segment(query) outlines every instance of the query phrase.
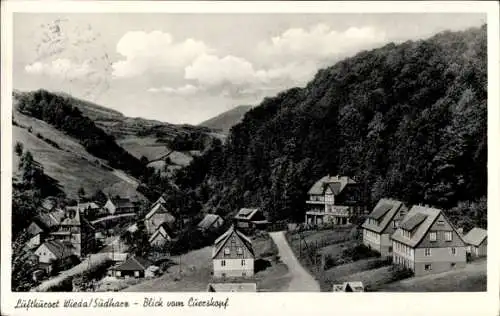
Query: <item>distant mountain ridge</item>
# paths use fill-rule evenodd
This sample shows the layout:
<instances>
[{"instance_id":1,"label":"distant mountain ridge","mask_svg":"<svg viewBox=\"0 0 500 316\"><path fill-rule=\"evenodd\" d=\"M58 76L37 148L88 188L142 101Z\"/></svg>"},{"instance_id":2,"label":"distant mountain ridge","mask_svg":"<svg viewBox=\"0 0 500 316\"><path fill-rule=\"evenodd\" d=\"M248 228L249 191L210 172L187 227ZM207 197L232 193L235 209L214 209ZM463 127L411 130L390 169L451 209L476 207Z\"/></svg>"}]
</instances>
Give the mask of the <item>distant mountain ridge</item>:
<instances>
[{"instance_id":1,"label":"distant mountain ridge","mask_svg":"<svg viewBox=\"0 0 500 316\"><path fill-rule=\"evenodd\" d=\"M225 112L221 113L216 116L201 123L197 126L202 126L210 128L224 133L228 133L232 126L236 125L242 120L244 116L253 106L247 105L240 105Z\"/></svg>"}]
</instances>

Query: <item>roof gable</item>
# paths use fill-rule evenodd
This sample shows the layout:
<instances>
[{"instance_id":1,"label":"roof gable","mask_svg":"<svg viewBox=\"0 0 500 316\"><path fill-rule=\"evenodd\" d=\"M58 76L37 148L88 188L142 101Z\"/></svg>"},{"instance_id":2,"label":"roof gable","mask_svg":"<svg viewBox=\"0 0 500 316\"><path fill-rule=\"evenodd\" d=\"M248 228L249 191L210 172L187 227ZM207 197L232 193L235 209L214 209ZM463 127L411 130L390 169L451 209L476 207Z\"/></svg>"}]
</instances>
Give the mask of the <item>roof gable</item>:
<instances>
[{"instance_id":1,"label":"roof gable","mask_svg":"<svg viewBox=\"0 0 500 316\"><path fill-rule=\"evenodd\" d=\"M216 240L214 244L214 248L212 258L215 258L221 250L228 242L233 236L240 241L242 245L246 247L249 252L252 256L255 256L253 249L252 243L249 238L239 231L234 228L234 226L231 226L229 230L227 231Z\"/></svg>"},{"instance_id":2,"label":"roof gable","mask_svg":"<svg viewBox=\"0 0 500 316\"><path fill-rule=\"evenodd\" d=\"M383 232L387 227L391 221L395 218L397 214L407 210L407 207L400 201L389 199L384 199L379 200L379 201L372 212L365 221L362 226L363 228L379 233ZM372 218L378 220L378 224L373 224L369 219Z\"/></svg>"},{"instance_id":3,"label":"roof gable","mask_svg":"<svg viewBox=\"0 0 500 316\"><path fill-rule=\"evenodd\" d=\"M63 259L71 256L74 255L74 250L71 244L57 240L50 240L41 245L45 247L58 259Z\"/></svg>"},{"instance_id":4,"label":"roof gable","mask_svg":"<svg viewBox=\"0 0 500 316\"><path fill-rule=\"evenodd\" d=\"M127 258L127 260L121 264L115 267L114 270L127 271L141 271L147 269L150 265L151 267L152 263L144 258L135 256L130 256L132 257Z\"/></svg>"},{"instance_id":5,"label":"roof gable","mask_svg":"<svg viewBox=\"0 0 500 316\"><path fill-rule=\"evenodd\" d=\"M206 214L206 215L203 219L198 225L199 228L203 228L205 229L211 227L214 223L220 219L222 220L222 219L219 215L213 214Z\"/></svg>"},{"instance_id":6,"label":"roof gable","mask_svg":"<svg viewBox=\"0 0 500 316\"><path fill-rule=\"evenodd\" d=\"M442 212L440 209L433 208L421 206L413 206L405 217L404 217L400 226L391 237L394 240L398 241L411 247L416 247L425 236L434 222ZM403 230L411 231L413 232L411 238L403 237Z\"/></svg>"},{"instance_id":7,"label":"roof gable","mask_svg":"<svg viewBox=\"0 0 500 316\"><path fill-rule=\"evenodd\" d=\"M147 213L145 218L148 219L154 215L154 214L159 213L169 213L170 215L170 212L165 208L163 204L156 204L151 210L151 211Z\"/></svg>"}]
</instances>

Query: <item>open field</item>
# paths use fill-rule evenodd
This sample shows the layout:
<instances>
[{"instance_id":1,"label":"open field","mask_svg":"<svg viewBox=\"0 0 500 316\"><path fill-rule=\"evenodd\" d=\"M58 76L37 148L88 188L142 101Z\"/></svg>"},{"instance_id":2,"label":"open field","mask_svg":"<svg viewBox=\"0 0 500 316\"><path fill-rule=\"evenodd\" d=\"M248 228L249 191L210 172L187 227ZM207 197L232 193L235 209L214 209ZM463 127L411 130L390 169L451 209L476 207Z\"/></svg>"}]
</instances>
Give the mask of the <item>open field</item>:
<instances>
[{"instance_id":1,"label":"open field","mask_svg":"<svg viewBox=\"0 0 500 316\"><path fill-rule=\"evenodd\" d=\"M65 150L61 150L54 147L35 136L40 130L33 129L33 135L25 129L13 126L13 141L14 145L18 141L22 142L25 150L29 150L32 154L35 160L42 165L46 174L59 182L63 189L69 197L76 197L79 188L83 187L86 192L93 193L98 189L102 189L115 183L123 181L113 173L95 164L92 159L87 159L83 156L76 155L71 149ZM14 155L13 164L13 171L17 170L19 158ZM64 138L57 138L58 143L63 148Z\"/></svg>"},{"instance_id":2,"label":"open field","mask_svg":"<svg viewBox=\"0 0 500 316\"><path fill-rule=\"evenodd\" d=\"M145 137L131 136L126 137L117 139L117 143L133 155L139 158L144 155L148 160L156 159L164 155L170 151L166 144L162 143L156 142L157 138L149 136ZM169 156L173 164L183 166L189 164L192 159L191 155L182 152L174 151ZM155 164L153 165L155 168L159 167L163 167L163 165Z\"/></svg>"}]
</instances>

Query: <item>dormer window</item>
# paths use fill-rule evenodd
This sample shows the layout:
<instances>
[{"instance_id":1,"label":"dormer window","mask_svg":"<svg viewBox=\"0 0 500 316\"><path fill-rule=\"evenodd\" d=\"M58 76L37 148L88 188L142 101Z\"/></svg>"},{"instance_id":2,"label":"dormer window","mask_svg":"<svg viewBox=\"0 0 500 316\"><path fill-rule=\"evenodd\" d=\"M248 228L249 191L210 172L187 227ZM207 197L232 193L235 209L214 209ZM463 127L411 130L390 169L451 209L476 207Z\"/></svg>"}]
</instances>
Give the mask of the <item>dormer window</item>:
<instances>
[{"instance_id":1,"label":"dormer window","mask_svg":"<svg viewBox=\"0 0 500 316\"><path fill-rule=\"evenodd\" d=\"M224 250L224 255L230 255L230 248L228 247L227 246Z\"/></svg>"},{"instance_id":2,"label":"dormer window","mask_svg":"<svg viewBox=\"0 0 500 316\"><path fill-rule=\"evenodd\" d=\"M243 253L243 251L242 247L238 247L237 249L237 253L238 255L242 255Z\"/></svg>"},{"instance_id":3,"label":"dormer window","mask_svg":"<svg viewBox=\"0 0 500 316\"><path fill-rule=\"evenodd\" d=\"M402 232L403 236L407 238L411 238L411 232L403 229Z\"/></svg>"}]
</instances>

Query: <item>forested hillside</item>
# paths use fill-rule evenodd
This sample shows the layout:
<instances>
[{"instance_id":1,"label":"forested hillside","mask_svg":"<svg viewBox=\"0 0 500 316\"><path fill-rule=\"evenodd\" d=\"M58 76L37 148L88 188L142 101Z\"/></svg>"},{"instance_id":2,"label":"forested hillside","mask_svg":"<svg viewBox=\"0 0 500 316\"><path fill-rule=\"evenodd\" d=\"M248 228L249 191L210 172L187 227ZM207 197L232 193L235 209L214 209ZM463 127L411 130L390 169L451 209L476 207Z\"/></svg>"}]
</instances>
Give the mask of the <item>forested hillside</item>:
<instances>
[{"instance_id":1,"label":"forested hillside","mask_svg":"<svg viewBox=\"0 0 500 316\"><path fill-rule=\"evenodd\" d=\"M372 205L381 197L399 198L409 203L423 203L451 210L452 217L459 223L464 216L468 225L477 224L484 226L486 222L487 152L487 69L486 26L461 32L445 32L428 39L415 42L409 41L400 45L390 44L375 50L362 52L318 72L313 80L304 88L294 88L262 101L260 105L250 110L241 122L233 127L225 144L215 143L205 155L194 160L179 176L178 182L183 188L193 191L206 210L213 209L223 214L233 212L241 206L261 206L271 215L271 219L292 218L303 220L306 192L315 181L327 173L349 175L364 184L368 202Z\"/></svg>"}]
</instances>

